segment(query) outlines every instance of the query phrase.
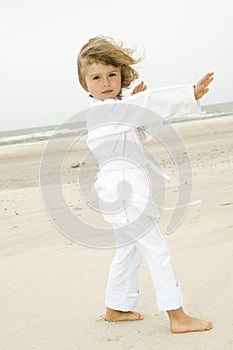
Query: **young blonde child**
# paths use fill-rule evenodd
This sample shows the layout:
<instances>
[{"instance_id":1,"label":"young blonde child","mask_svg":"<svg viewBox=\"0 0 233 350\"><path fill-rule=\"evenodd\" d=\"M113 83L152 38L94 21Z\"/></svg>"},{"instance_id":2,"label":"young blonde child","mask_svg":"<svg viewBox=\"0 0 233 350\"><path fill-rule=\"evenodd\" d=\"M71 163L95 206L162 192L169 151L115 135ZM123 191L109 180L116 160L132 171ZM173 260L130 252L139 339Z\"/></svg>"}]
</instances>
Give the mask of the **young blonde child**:
<instances>
[{"instance_id":1,"label":"young blonde child","mask_svg":"<svg viewBox=\"0 0 233 350\"><path fill-rule=\"evenodd\" d=\"M183 299L179 283L175 279L169 259L169 252L164 238L160 233L156 221L157 213L144 213L143 219L136 229L143 230L150 223L150 230L132 242L116 248L116 253L110 268L106 291L106 308L105 321L124 321L143 320L142 315L132 310L136 307L139 293L138 271L144 257L147 260L151 273L159 310L167 312L170 322L170 330L174 333L179 333L209 330L213 327L211 322L192 317L186 314L183 309ZM134 89L130 96L123 97L123 89L128 89L133 81L138 78L138 73L132 66L141 60L132 58L134 51L116 43L112 38L98 36L89 40L81 49L78 56L78 73L80 84L88 92L91 102L95 101L97 106L109 104L114 107L114 114L123 103L128 103L151 109L164 118L177 114L191 114L201 112L197 101L205 95L209 90L208 86L213 79L213 72L208 73L195 85L188 85L163 89L147 89L143 81ZM118 169L110 167L106 170L102 169L101 180L101 186L96 186L97 192L103 201L105 192L107 195L106 200L114 199L118 181L127 179L131 184L133 189L144 191L143 177L139 174L138 169L120 169L120 162ZM99 135L88 129L88 146L93 151L97 145L103 143L110 138L113 143L136 140L137 145L142 144L143 139L143 124L140 128L119 129L119 122L118 129L110 128L104 136L103 129ZM131 211L123 211L123 216L104 214L105 221L111 222L117 236L117 229L125 225L126 230L131 227L131 234L134 230L134 218ZM114 153L111 149L110 159L114 159ZM139 209L140 205L133 203L134 208Z\"/></svg>"}]
</instances>

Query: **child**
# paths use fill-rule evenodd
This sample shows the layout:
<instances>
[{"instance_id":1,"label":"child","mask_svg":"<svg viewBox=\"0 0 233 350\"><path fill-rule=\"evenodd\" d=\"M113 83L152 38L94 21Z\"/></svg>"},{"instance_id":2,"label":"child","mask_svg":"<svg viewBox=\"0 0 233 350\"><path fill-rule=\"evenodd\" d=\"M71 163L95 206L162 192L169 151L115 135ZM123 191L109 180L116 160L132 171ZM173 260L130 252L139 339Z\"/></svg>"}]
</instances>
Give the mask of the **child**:
<instances>
[{"instance_id":1,"label":"child","mask_svg":"<svg viewBox=\"0 0 233 350\"><path fill-rule=\"evenodd\" d=\"M127 118L127 108L121 110L125 103L135 106L142 106L155 112L164 118L177 114L189 114L200 113L197 101L209 91L208 86L213 79L213 73L208 73L194 86L183 86L160 89L147 90L143 82L136 87L130 96L124 97L122 89L129 88L132 82L138 78L138 74L132 66L140 61L132 57L133 51L116 43L110 38L98 36L89 40L82 48L78 56L78 72L80 84L87 92L97 107L107 107L107 113L96 110L88 115L87 125L93 125L93 120L100 121L104 114L110 121L113 115L117 123L108 128L97 128L97 133L88 127L88 145L99 161L100 171L95 187L101 203L116 200L117 185L124 180L128 180L137 196L130 206L120 212L104 213L105 220L112 223L117 241L121 229L132 238L132 232L140 230L147 233L138 237L132 242L116 248L116 253L111 266L106 291L106 321L115 321L142 320L143 318L139 313L132 311L136 306L139 293L138 272L143 256L147 260L151 273L156 295L159 310L167 312L170 322L170 330L174 333L178 333L209 330L213 327L211 322L191 317L186 314L182 307L183 301L179 284L175 279L169 259L169 254L165 240L155 222L158 213L151 207L140 216L140 220L135 224L135 212L141 210L140 200L147 189L143 178L137 168L125 167L122 162L114 163L115 151L119 143L134 142L141 158L146 158L140 148L146 137L143 127L144 113L140 118L139 127L120 125L119 121L124 122ZM108 154L110 161L105 168L105 163L101 163L101 152L97 151L99 146L106 141L113 143L113 147L105 147L103 153ZM147 175L147 164L146 160L144 168ZM144 230L150 226L150 230Z\"/></svg>"}]
</instances>

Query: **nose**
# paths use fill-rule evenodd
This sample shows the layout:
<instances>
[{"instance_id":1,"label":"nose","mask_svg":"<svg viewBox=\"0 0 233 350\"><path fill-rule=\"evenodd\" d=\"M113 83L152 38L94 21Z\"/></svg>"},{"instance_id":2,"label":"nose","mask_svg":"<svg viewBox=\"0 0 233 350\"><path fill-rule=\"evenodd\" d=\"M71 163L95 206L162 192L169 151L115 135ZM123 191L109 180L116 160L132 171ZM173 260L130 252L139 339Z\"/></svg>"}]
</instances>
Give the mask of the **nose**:
<instances>
[{"instance_id":1,"label":"nose","mask_svg":"<svg viewBox=\"0 0 233 350\"><path fill-rule=\"evenodd\" d=\"M109 86L109 81L108 77L105 77L103 81L104 87Z\"/></svg>"}]
</instances>

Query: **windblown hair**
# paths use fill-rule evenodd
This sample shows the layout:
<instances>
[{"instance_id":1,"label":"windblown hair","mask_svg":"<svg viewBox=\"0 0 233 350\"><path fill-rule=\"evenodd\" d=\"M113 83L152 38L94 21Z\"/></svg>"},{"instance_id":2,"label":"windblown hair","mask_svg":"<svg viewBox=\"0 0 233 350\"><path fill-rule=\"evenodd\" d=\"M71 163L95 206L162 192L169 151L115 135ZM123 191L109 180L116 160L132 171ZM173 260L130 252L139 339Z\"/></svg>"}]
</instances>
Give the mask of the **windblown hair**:
<instances>
[{"instance_id":1,"label":"windblown hair","mask_svg":"<svg viewBox=\"0 0 233 350\"><path fill-rule=\"evenodd\" d=\"M79 53L77 61L78 69L78 73L79 81L82 87L87 91L87 87L85 79L86 67L94 63L101 63L105 65L110 65L116 67L120 67L121 71L122 80L121 84L121 88L129 88L132 82L139 77L138 72L130 66L136 64L142 60L141 58L135 59L132 56L135 51L134 49L124 48L122 43L118 44L110 37L97 36L90 39L81 49ZM119 95L122 96L122 90Z\"/></svg>"}]
</instances>

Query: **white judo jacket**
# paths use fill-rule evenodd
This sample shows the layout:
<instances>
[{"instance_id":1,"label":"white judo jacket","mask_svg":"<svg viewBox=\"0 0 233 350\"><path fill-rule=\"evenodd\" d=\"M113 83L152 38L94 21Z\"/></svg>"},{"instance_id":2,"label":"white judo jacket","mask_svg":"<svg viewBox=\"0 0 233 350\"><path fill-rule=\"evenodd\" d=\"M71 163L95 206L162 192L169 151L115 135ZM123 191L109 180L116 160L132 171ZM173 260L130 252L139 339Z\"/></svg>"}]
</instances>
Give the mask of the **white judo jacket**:
<instances>
[{"instance_id":1,"label":"white judo jacket","mask_svg":"<svg viewBox=\"0 0 233 350\"><path fill-rule=\"evenodd\" d=\"M98 161L99 169L95 183L93 185L93 191L97 191L100 209L104 218L107 222L121 224L127 224L139 218L142 213L150 216L154 218L158 218L158 206L152 197L151 188L151 181L148 170L150 167L158 174L165 178L167 177L158 166L152 163L145 154L143 142L153 139L156 135L157 130L162 127L164 119L175 115L184 116L194 114L199 114L201 110L198 101L195 100L193 85L185 85L159 89L147 90L122 99L109 99L102 101L91 98L92 102L87 111L87 127L88 131L87 144L90 149Z\"/></svg>"}]
</instances>

